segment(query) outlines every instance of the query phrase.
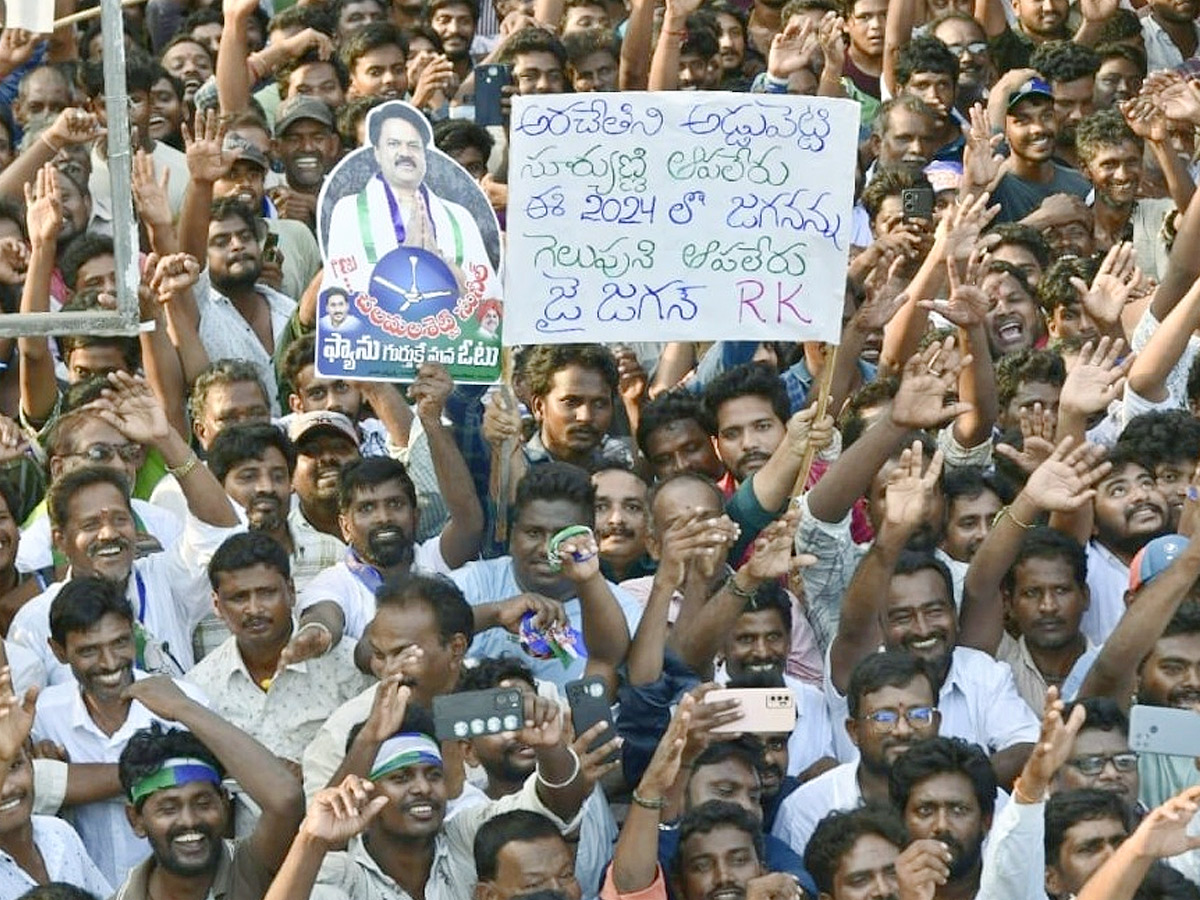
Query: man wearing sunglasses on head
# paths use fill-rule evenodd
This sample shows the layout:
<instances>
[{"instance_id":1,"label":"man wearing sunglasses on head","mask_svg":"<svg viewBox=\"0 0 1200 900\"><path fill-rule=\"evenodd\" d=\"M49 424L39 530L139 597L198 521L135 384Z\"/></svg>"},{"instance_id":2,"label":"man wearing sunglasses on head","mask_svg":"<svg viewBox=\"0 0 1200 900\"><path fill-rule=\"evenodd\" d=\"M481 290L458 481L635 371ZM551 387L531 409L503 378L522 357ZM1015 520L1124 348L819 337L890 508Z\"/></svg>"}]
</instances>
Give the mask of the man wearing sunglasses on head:
<instances>
[{"instance_id":1,"label":"man wearing sunglasses on head","mask_svg":"<svg viewBox=\"0 0 1200 900\"><path fill-rule=\"evenodd\" d=\"M51 485L65 474L85 466L99 466L112 469L122 475L132 488L147 455L146 448L124 434L86 404L60 416L47 430L45 445L48 460L47 467ZM173 511L134 497L131 504L137 538L135 542L140 555L168 548L178 540L184 529L184 521ZM60 572L66 561L52 546L50 521L43 501L29 516L23 524L16 565L20 572L34 572L56 565Z\"/></svg>"},{"instance_id":2,"label":"man wearing sunglasses on head","mask_svg":"<svg viewBox=\"0 0 1200 900\"><path fill-rule=\"evenodd\" d=\"M118 436L106 442L113 456L107 466L70 460L46 496L54 547L63 554L70 567L66 577L23 606L13 619L8 638L36 652L45 664L51 684L71 680L70 670L51 654L49 644L49 612L52 601L67 580L89 574L121 585L133 608L138 652L135 665L144 671L180 675L193 665L192 633L212 605L206 564L224 539L243 528L221 485L171 424L146 381L119 371L109 374L109 387L90 407ZM187 500L188 515L181 538L165 551L134 559L137 530L129 497L128 478L121 465L136 466L136 460L123 460L122 449L129 444L159 451ZM91 453L80 450L86 457L102 455L93 443Z\"/></svg>"}]
</instances>

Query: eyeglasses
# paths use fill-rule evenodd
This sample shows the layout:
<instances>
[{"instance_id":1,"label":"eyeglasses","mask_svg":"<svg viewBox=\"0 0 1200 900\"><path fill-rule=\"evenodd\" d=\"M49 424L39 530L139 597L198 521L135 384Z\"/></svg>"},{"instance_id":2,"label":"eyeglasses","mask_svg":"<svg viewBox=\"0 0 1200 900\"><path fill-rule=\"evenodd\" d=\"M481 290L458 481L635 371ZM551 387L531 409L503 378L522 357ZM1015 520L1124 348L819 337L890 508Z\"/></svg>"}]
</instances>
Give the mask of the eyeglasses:
<instances>
[{"instance_id":1,"label":"eyeglasses","mask_svg":"<svg viewBox=\"0 0 1200 900\"><path fill-rule=\"evenodd\" d=\"M1134 771L1137 767L1138 757L1135 752L1130 751L1111 755L1091 755L1079 757L1069 760L1068 764L1086 776L1095 776L1101 774L1110 761L1118 773L1126 773Z\"/></svg>"},{"instance_id":2,"label":"eyeglasses","mask_svg":"<svg viewBox=\"0 0 1200 900\"><path fill-rule=\"evenodd\" d=\"M104 443L98 443L88 446L84 451L63 454L68 457L81 457L87 459L90 463L103 464L111 463L118 455L123 462L139 462L143 456L143 449L140 444L130 443L116 445Z\"/></svg>"},{"instance_id":3,"label":"eyeglasses","mask_svg":"<svg viewBox=\"0 0 1200 900\"><path fill-rule=\"evenodd\" d=\"M947 47L956 57L961 55L965 51L973 55L979 55L985 52L988 48L987 42L972 42L967 44L948 44Z\"/></svg>"},{"instance_id":4,"label":"eyeglasses","mask_svg":"<svg viewBox=\"0 0 1200 900\"><path fill-rule=\"evenodd\" d=\"M933 721L935 710L928 706L918 706L905 709L902 713L894 709L880 709L860 717L870 722L877 731L884 734L892 732L902 715L912 729L923 729L929 727Z\"/></svg>"}]
</instances>

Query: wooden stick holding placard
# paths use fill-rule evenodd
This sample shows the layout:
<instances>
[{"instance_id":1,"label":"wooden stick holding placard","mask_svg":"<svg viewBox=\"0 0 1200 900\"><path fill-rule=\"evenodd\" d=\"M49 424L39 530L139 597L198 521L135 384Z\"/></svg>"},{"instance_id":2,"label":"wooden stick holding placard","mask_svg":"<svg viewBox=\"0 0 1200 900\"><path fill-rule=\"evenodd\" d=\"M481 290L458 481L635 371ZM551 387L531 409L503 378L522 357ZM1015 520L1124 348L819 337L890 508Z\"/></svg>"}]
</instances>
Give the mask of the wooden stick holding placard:
<instances>
[{"instance_id":1,"label":"wooden stick holding placard","mask_svg":"<svg viewBox=\"0 0 1200 900\"><path fill-rule=\"evenodd\" d=\"M53 24L55 29L96 18L100 16L102 6L98 6L74 13L55 20ZM136 5L147 2L147 0L121 0L120 5L124 7Z\"/></svg>"},{"instance_id":2,"label":"wooden stick holding placard","mask_svg":"<svg viewBox=\"0 0 1200 900\"><path fill-rule=\"evenodd\" d=\"M829 403L832 379L837 359L838 345L827 345L819 381L817 403L817 409L814 422L823 418L826 414ZM816 453L816 449L810 442L806 447L798 476L792 491L792 497L799 496L803 491Z\"/></svg>"},{"instance_id":3,"label":"wooden stick holding placard","mask_svg":"<svg viewBox=\"0 0 1200 900\"><path fill-rule=\"evenodd\" d=\"M516 450L518 437L504 439L500 451L497 499L495 514L495 536L497 541L506 542L508 535L509 498L511 491L512 467L512 457ZM516 411L519 407L517 399L512 389L512 376L513 364L511 347L503 347L501 351L501 376L498 399L506 409Z\"/></svg>"}]
</instances>

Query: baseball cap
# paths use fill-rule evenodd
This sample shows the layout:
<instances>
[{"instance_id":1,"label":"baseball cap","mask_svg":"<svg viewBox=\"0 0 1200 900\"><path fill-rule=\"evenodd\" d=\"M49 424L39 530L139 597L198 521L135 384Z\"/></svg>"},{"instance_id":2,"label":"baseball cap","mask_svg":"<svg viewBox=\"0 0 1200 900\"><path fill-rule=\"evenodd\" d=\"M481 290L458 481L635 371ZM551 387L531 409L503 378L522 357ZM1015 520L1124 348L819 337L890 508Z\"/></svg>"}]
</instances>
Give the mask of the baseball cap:
<instances>
[{"instance_id":1,"label":"baseball cap","mask_svg":"<svg viewBox=\"0 0 1200 900\"><path fill-rule=\"evenodd\" d=\"M239 159L250 161L265 170L269 170L270 166L266 155L256 146L244 137L236 132L231 132L224 137L223 149L237 151Z\"/></svg>"},{"instance_id":2,"label":"baseball cap","mask_svg":"<svg viewBox=\"0 0 1200 900\"><path fill-rule=\"evenodd\" d=\"M342 413L321 410L298 413L292 419L288 428L289 436L293 443L298 445L305 439L320 431L348 438L358 447L360 442L357 430L352 422Z\"/></svg>"},{"instance_id":3,"label":"baseball cap","mask_svg":"<svg viewBox=\"0 0 1200 900\"><path fill-rule=\"evenodd\" d=\"M949 190L958 190L961 184L963 173L962 164L951 161L944 161L938 160L932 162L925 167L924 172L936 194Z\"/></svg>"},{"instance_id":4,"label":"baseball cap","mask_svg":"<svg viewBox=\"0 0 1200 900\"><path fill-rule=\"evenodd\" d=\"M281 136L286 129L296 122L305 119L310 119L336 130L334 115L327 103L314 97L303 95L295 95L285 100L279 107L276 116L274 133L276 137Z\"/></svg>"},{"instance_id":5,"label":"baseball cap","mask_svg":"<svg viewBox=\"0 0 1200 900\"><path fill-rule=\"evenodd\" d=\"M1129 592L1136 592L1168 568L1171 563L1181 554L1188 544L1188 538L1178 534L1168 534L1153 539L1134 555L1130 565Z\"/></svg>"},{"instance_id":6,"label":"baseball cap","mask_svg":"<svg viewBox=\"0 0 1200 900\"><path fill-rule=\"evenodd\" d=\"M1031 97L1038 97L1053 100L1053 90L1047 81L1039 77L1034 77L1028 79L1016 88L1010 95L1006 107L1006 112L1011 112L1019 102Z\"/></svg>"}]
</instances>

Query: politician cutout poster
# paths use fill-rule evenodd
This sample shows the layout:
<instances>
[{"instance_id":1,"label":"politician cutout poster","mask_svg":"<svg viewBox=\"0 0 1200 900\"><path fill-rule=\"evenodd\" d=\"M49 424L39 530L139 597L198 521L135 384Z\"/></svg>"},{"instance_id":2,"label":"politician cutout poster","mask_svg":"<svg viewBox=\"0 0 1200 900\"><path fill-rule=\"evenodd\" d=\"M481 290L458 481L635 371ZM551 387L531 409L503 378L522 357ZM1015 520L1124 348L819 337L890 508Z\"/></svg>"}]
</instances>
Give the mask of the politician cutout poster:
<instances>
[{"instance_id":1,"label":"politician cutout poster","mask_svg":"<svg viewBox=\"0 0 1200 900\"><path fill-rule=\"evenodd\" d=\"M369 111L366 121L368 143L344 157L327 177L318 201L318 238L325 267L318 301L316 370L321 377L374 380L411 380L424 362L443 363L458 383L489 383L499 379L503 309L500 278L501 254L498 221L481 187L464 169L434 146L431 125L419 111L403 101L389 101Z\"/></svg>"}]
</instances>

